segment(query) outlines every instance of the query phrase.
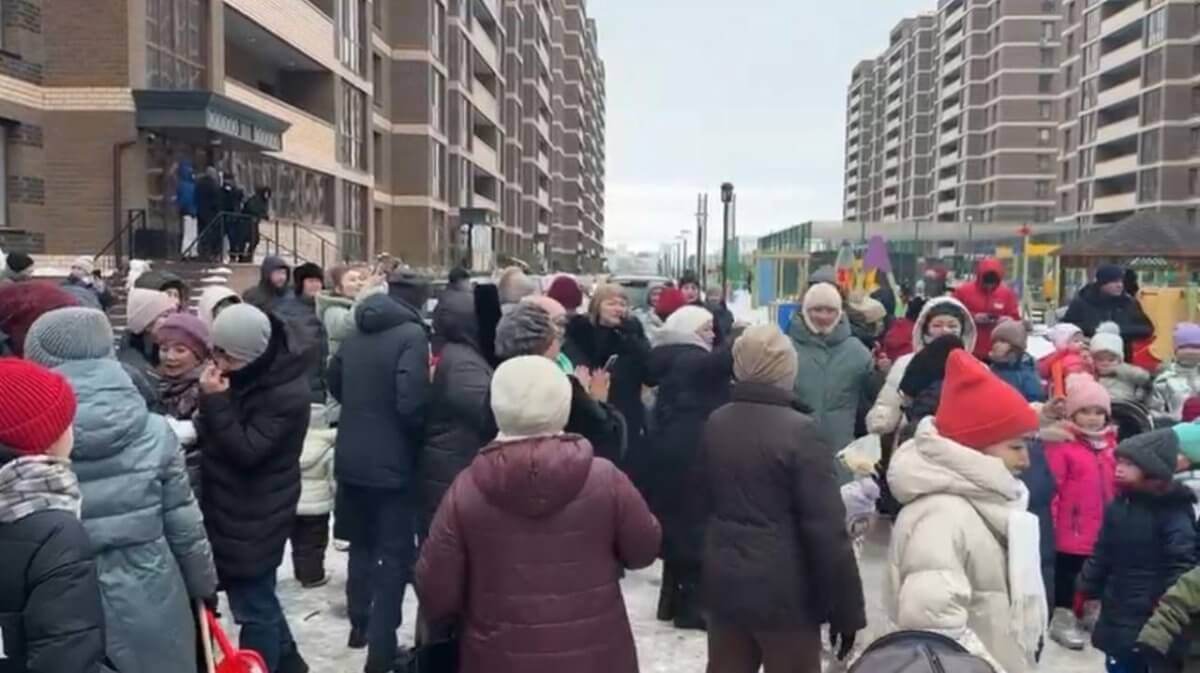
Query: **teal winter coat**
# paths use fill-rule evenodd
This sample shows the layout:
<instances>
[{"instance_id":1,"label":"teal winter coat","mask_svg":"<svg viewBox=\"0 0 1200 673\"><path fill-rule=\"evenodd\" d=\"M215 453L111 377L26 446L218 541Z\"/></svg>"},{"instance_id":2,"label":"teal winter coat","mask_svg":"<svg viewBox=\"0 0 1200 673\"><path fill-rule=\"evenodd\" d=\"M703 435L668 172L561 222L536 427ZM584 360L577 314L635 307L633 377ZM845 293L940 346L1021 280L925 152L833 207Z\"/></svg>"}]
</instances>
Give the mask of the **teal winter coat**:
<instances>
[{"instance_id":1,"label":"teal winter coat","mask_svg":"<svg viewBox=\"0 0 1200 673\"><path fill-rule=\"evenodd\" d=\"M831 334L825 335L814 334L801 315L792 321L789 335L798 354L798 374L793 388L799 401L812 410L811 415L832 450L838 452L854 440L857 413L866 393L873 368L873 362L870 352L859 340L853 337L848 320L843 316Z\"/></svg>"},{"instance_id":2,"label":"teal winter coat","mask_svg":"<svg viewBox=\"0 0 1200 673\"><path fill-rule=\"evenodd\" d=\"M163 417L149 412L128 374L115 359L71 361L56 369L70 380L78 399L72 467L78 477L82 494L82 523L93 545L105 613L106 653L114 668L122 673L152 673L195 670L196 643L191 600L216 594L216 574L200 511L192 493L179 444Z\"/></svg>"}]
</instances>

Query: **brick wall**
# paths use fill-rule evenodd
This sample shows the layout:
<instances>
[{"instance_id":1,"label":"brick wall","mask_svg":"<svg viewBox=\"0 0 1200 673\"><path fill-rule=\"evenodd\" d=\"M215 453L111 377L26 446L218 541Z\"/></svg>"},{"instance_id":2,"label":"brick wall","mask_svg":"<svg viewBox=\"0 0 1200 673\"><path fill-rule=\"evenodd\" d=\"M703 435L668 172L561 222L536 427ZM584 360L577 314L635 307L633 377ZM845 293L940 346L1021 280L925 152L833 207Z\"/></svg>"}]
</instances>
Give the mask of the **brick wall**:
<instances>
[{"instance_id":1,"label":"brick wall","mask_svg":"<svg viewBox=\"0 0 1200 673\"><path fill-rule=\"evenodd\" d=\"M45 84L51 86L77 86L100 87L129 86L129 0L42 0L43 31L54 36L45 46Z\"/></svg>"}]
</instances>

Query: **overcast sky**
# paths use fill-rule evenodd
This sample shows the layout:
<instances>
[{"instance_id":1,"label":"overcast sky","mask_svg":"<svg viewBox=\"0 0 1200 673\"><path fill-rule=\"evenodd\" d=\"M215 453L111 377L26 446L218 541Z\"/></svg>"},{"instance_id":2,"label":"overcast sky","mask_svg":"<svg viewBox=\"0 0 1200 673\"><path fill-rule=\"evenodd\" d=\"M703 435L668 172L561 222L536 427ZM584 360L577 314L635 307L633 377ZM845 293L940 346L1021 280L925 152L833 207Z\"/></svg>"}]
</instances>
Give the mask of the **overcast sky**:
<instances>
[{"instance_id":1,"label":"overcast sky","mask_svg":"<svg viewBox=\"0 0 1200 673\"><path fill-rule=\"evenodd\" d=\"M845 92L853 64L882 52L890 30L902 17L936 8L934 0L589 0L589 12L598 22L601 55L607 66L607 243L654 249L686 227L694 229L696 192L709 190L711 221L719 225L719 184L726 179L737 185L739 234L761 234L805 220L841 218Z\"/></svg>"}]
</instances>

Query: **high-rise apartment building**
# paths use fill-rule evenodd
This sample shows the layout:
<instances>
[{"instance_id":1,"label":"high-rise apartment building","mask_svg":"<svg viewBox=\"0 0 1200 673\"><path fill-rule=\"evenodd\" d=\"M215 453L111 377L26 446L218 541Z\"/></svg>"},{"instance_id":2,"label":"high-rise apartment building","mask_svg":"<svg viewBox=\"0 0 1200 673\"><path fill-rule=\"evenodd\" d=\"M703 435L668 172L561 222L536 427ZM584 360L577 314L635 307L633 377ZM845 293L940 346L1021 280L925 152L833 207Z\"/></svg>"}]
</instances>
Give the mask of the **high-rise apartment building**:
<instances>
[{"instance_id":1,"label":"high-rise apartment building","mask_svg":"<svg viewBox=\"0 0 1200 673\"><path fill-rule=\"evenodd\" d=\"M534 0L397 0L375 4L377 23L373 61L382 68L385 93L374 117L374 143L382 170L376 171L376 233L383 249L398 252L414 265L450 266L469 254L475 269L514 259L570 271L600 268L602 246L602 217L594 243L575 239L585 231L573 208L602 199L603 160L572 172L572 162L581 162L575 144L603 147L603 127L575 122L603 105L603 72L596 50L595 29L580 1ZM575 84L594 93L590 100L574 94ZM572 191L572 184L586 180L594 187ZM569 250L554 244L559 241L573 243Z\"/></svg>"},{"instance_id":2,"label":"high-rise apartment building","mask_svg":"<svg viewBox=\"0 0 1200 673\"><path fill-rule=\"evenodd\" d=\"M847 142L844 217L853 220L880 221L927 217L929 213L929 195L932 190L936 16L929 14L902 20L890 33L888 49L878 58L861 62L854 68L847 100Z\"/></svg>"},{"instance_id":3,"label":"high-rise apartment building","mask_svg":"<svg viewBox=\"0 0 1200 673\"><path fill-rule=\"evenodd\" d=\"M1115 222L1137 211L1179 208L1194 222L1200 202L1200 124L1194 120L1200 113L1200 87L1195 78L1200 69L1200 12L1196 3L1173 0L1117 0L1101 3L1072 0L1064 3L1064 44L1061 70L1065 85L1060 102L1060 180L1058 188L1058 219L1083 225Z\"/></svg>"},{"instance_id":4,"label":"high-rise apartment building","mask_svg":"<svg viewBox=\"0 0 1200 673\"><path fill-rule=\"evenodd\" d=\"M882 221L897 219L929 219L948 222L1050 221L1054 216L1058 85L1059 8L1057 0L939 0L935 14L904 20L891 32L889 49L878 58L858 64L852 72L849 101L845 220Z\"/></svg>"}]
</instances>

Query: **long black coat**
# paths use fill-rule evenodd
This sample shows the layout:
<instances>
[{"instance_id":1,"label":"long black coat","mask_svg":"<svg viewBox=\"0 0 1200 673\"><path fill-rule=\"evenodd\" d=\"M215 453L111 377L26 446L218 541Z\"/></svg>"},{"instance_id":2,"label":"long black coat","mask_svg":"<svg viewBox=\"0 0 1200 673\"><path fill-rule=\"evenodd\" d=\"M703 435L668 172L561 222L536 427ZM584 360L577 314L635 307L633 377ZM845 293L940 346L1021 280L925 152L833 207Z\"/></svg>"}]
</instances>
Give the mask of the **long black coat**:
<instances>
[{"instance_id":1,"label":"long black coat","mask_svg":"<svg viewBox=\"0 0 1200 673\"><path fill-rule=\"evenodd\" d=\"M706 514L700 496L703 475L698 458L703 427L710 414L729 401L733 366L731 352L727 349L709 352L695 345L671 344L655 347L650 356L650 379L659 385L654 411L654 429L646 445L646 473L639 475L652 509L663 527L663 559L674 562L698 562L701 558Z\"/></svg>"},{"instance_id":2,"label":"long black coat","mask_svg":"<svg viewBox=\"0 0 1200 673\"><path fill-rule=\"evenodd\" d=\"M733 401L713 413L705 425L702 447L707 524L703 561L703 588L706 607L717 621L751 632L782 632L830 622L836 630L853 633L866 625L862 585L846 526L846 514L829 454L814 421L798 409L793 392L761 384L738 383L733 390Z\"/></svg>"},{"instance_id":3,"label":"long black coat","mask_svg":"<svg viewBox=\"0 0 1200 673\"><path fill-rule=\"evenodd\" d=\"M1039 524L1042 577L1049 603L1048 608L1053 612L1056 542L1052 506L1057 490L1056 482L1046 459L1044 445L1041 439L1029 442L1030 466L1019 476L1030 492L1029 506L1028 510L1038 518Z\"/></svg>"},{"instance_id":4,"label":"long black coat","mask_svg":"<svg viewBox=\"0 0 1200 673\"><path fill-rule=\"evenodd\" d=\"M1154 329L1152 323L1146 315L1137 299L1127 294L1113 296L1103 293L1097 284L1093 282L1083 287L1072 301L1063 320L1079 327L1088 338L1092 337L1100 324L1110 320L1119 326L1121 336L1125 341L1125 353L1126 361L1131 357L1131 341L1147 338L1153 335Z\"/></svg>"},{"instance_id":5,"label":"long black coat","mask_svg":"<svg viewBox=\"0 0 1200 673\"><path fill-rule=\"evenodd\" d=\"M1171 490L1163 496L1141 493L1121 495L1108 506L1098 541L1080 576L1081 589L1087 598L1102 600L1101 615L1092 636L1092 645L1109 654L1123 655L1134 647L1140 630L1153 612L1158 599L1184 574L1196 565L1196 530L1193 493L1181 484L1172 484Z\"/></svg>"},{"instance_id":6,"label":"long black coat","mask_svg":"<svg viewBox=\"0 0 1200 673\"><path fill-rule=\"evenodd\" d=\"M105 658L104 616L92 546L77 516L62 510L42 510L13 522L0 523L0 630L5 658L0 659L0 669L8 673L98 673Z\"/></svg>"},{"instance_id":7,"label":"long black coat","mask_svg":"<svg viewBox=\"0 0 1200 673\"><path fill-rule=\"evenodd\" d=\"M455 477L468 466L482 448L495 437L495 433L488 435L487 408L492 369L478 348L479 335L473 297L469 292L447 291L441 296L434 317L434 332L446 341L433 379L423 454L420 461L423 512L428 522Z\"/></svg>"},{"instance_id":8,"label":"long black coat","mask_svg":"<svg viewBox=\"0 0 1200 673\"><path fill-rule=\"evenodd\" d=\"M575 316L567 325L563 351L574 365L596 369L603 368L612 356L617 356L611 369L611 382L608 402L620 412L626 423L628 446L638 447L645 433L646 415L642 397L642 386L647 378L650 345L641 323L636 318L627 318L616 328L596 326L587 316Z\"/></svg>"},{"instance_id":9,"label":"long black coat","mask_svg":"<svg viewBox=\"0 0 1200 673\"><path fill-rule=\"evenodd\" d=\"M230 374L230 389L226 393L201 395L197 427L203 439L201 465L203 488L201 505L219 576L224 580L232 578L255 578L275 571L282 559L285 543L292 527L301 487L299 461L310 418L310 394L307 372L317 352L315 343L308 342L277 317L269 314L272 330L268 352L244 369Z\"/></svg>"},{"instance_id":10,"label":"long black coat","mask_svg":"<svg viewBox=\"0 0 1200 673\"><path fill-rule=\"evenodd\" d=\"M328 374L331 393L342 405L335 455L335 475L338 482L360 487L405 491L413 486L414 473L424 440L425 416L429 407L429 342L424 323L416 309L386 295L374 295L362 301L354 311L358 331L345 341L331 361Z\"/></svg>"}]
</instances>

